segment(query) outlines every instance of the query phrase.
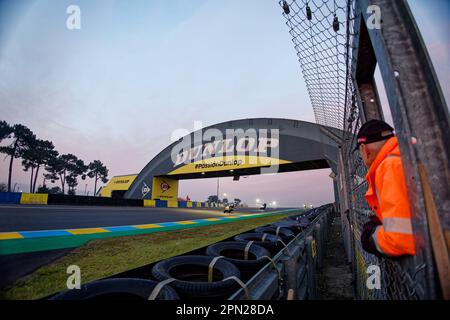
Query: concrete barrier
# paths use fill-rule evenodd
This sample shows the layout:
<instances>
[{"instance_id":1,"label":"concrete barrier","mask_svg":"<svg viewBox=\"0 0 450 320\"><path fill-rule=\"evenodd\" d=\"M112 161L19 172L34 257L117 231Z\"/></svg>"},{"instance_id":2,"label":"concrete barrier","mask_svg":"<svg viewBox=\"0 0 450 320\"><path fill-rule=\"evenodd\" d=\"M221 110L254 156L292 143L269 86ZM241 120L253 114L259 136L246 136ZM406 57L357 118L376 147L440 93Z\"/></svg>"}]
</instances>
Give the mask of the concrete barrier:
<instances>
[{"instance_id":1,"label":"concrete barrier","mask_svg":"<svg viewBox=\"0 0 450 320\"><path fill-rule=\"evenodd\" d=\"M48 205L74 205L103 206L131 206L144 207L144 201L141 199L128 199L116 198L102 197L86 196L74 195L52 194L48 194Z\"/></svg>"},{"instance_id":2,"label":"concrete barrier","mask_svg":"<svg viewBox=\"0 0 450 320\"><path fill-rule=\"evenodd\" d=\"M168 200L167 203L167 207L170 208L178 208L178 201L174 200Z\"/></svg>"},{"instance_id":3,"label":"concrete barrier","mask_svg":"<svg viewBox=\"0 0 450 320\"><path fill-rule=\"evenodd\" d=\"M22 204L53 205L79 205L102 206L135 206L142 207L175 208L205 208L209 207L209 203L205 202L180 201L172 200L151 200L129 199L102 197L84 196L74 195L52 194L13 193L9 192L0 192L0 204Z\"/></svg>"},{"instance_id":4,"label":"concrete barrier","mask_svg":"<svg viewBox=\"0 0 450 320\"><path fill-rule=\"evenodd\" d=\"M144 207L152 207L152 208L156 207L156 205L155 200L144 200Z\"/></svg>"},{"instance_id":5,"label":"concrete barrier","mask_svg":"<svg viewBox=\"0 0 450 320\"><path fill-rule=\"evenodd\" d=\"M47 205L48 203L48 194L38 194L26 193L22 193L21 196L20 200L20 204L28 204L43 205Z\"/></svg>"},{"instance_id":6,"label":"concrete barrier","mask_svg":"<svg viewBox=\"0 0 450 320\"><path fill-rule=\"evenodd\" d=\"M143 206L146 207L170 208L207 208L209 207L209 203L205 202L180 201L172 200L161 200L157 199L155 200L144 200L144 202Z\"/></svg>"},{"instance_id":7,"label":"concrete barrier","mask_svg":"<svg viewBox=\"0 0 450 320\"><path fill-rule=\"evenodd\" d=\"M0 204L20 204L21 197L21 193L5 192L0 192Z\"/></svg>"}]
</instances>

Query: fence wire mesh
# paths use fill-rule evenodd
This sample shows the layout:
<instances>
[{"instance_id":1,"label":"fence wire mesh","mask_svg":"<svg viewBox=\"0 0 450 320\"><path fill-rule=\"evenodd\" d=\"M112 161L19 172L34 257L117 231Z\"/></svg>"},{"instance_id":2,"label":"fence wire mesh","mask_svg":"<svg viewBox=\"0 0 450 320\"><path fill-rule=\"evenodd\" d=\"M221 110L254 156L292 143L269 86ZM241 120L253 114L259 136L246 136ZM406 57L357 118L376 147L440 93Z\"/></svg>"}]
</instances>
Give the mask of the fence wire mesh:
<instances>
[{"instance_id":1,"label":"fence wire mesh","mask_svg":"<svg viewBox=\"0 0 450 320\"><path fill-rule=\"evenodd\" d=\"M359 5L358 0L288 0L279 1L298 57L317 123L342 130L342 143L343 161L347 163L346 182L349 188L350 211L347 216L350 236L344 238L352 240L346 244L350 247L354 281L355 299L390 299L399 300L427 298L424 290L423 265L415 263L412 258L398 259L380 259L362 249L360 238L363 226L373 214L365 199L367 184L365 180L367 170L355 148L356 142L356 134L361 125L361 120L357 98L358 94L351 68L357 58L353 53L358 45L354 40L360 22ZM381 289L368 289L367 283L368 277L367 268L371 265L379 266L381 270Z\"/></svg>"},{"instance_id":2,"label":"fence wire mesh","mask_svg":"<svg viewBox=\"0 0 450 320\"><path fill-rule=\"evenodd\" d=\"M298 0L280 1L283 12L301 67L314 112L317 123L327 126L342 129L344 124L344 116L346 92L347 88L348 52L348 34L349 26L346 24L354 19L348 9L349 2L345 0L318 0L312 1Z\"/></svg>"}]
</instances>

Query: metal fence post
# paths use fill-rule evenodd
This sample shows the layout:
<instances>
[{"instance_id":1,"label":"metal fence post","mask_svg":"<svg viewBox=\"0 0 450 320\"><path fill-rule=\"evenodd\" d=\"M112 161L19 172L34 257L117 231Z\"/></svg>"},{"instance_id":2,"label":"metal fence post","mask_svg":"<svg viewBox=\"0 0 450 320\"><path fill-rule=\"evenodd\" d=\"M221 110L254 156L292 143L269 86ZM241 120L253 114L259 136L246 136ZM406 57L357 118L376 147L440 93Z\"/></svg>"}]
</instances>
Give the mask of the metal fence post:
<instances>
[{"instance_id":1,"label":"metal fence post","mask_svg":"<svg viewBox=\"0 0 450 320\"><path fill-rule=\"evenodd\" d=\"M285 277L284 290L287 294L291 288L293 291L293 296L296 297L298 296L298 290L297 275L299 267L299 262L298 264L299 257L301 253L300 250L301 246L299 245L292 251L290 256L288 256L283 260L285 272Z\"/></svg>"},{"instance_id":2,"label":"metal fence post","mask_svg":"<svg viewBox=\"0 0 450 320\"><path fill-rule=\"evenodd\" d=\"M322 268L323 252L323 246L322 225L319 223L317 223L314 227L314 237L316 242L317 250L317 268Z\"/></svg>"},{"instance_id":3,"label":"metal fence post","mask_svg":"<svg viewBox=\"0 0 450 320\"><path fill-rule=\"evenodd\" d=\"M306 239L307 257L307 266L308 288L308 299L313 301L316 297L316 251L314 238L312 236L308 236Z\"/></svg>"}]
</instances>

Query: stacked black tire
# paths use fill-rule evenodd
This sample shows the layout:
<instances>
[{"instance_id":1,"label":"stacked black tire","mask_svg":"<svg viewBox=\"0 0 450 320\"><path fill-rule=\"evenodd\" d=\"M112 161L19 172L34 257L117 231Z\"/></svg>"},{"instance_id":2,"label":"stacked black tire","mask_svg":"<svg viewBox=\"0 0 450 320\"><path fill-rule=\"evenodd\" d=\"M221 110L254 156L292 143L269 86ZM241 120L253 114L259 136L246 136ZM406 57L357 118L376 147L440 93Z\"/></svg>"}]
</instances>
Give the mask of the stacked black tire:
<instances>
[{"instance_id":1,"label":"stacked black tire","mask_svg":"<svg viewBox=\"0 0 450 320\"><path fill-rule=\"evenodd\" d=\"M301 232L307 228L316 215L313 210L309 215L292 216L267 226L260 227L251 232L243 233L235 236L232 241L225 241L210 245L201 253L205 255L184 255L166 259L155 264L151 271L154 280L120 278L102 280L89 283L82 286L81 290L68 290L51 298L56 300L113 299L148 299L159 282L170 279L170 282L163 287L156 298L162 300L193 300L197 299L208 300L227 299L240 288L239 279L245 283L269 263L272 258Z\"/></svg>"},{"instance_id":2,"label":"stacked black tire","mask_svg":"<svg viewBox=\"0 0 450 320\"><path fill-rule=\"evenodd\" d=\"M271 256L269 251L263 247L256 244L252 244L248 245L248 242L242 241L229 241L225 242L220 242L209 246L206 251L208 255L213 257L222 256L227 261L233 264L239 269L241 276L241 280L245 282L249 280L253 276L266 264L270 261L267 258Z\"/></svg>"},{"instance_id":3,"label":"stacked black tire","mask_svg":"<svg viewBox=\"0 0 450 320\"><path fill-rule=\"evenodd\" d=\"M240 285L233 279L229 279L232 277L240 278L240 271L235 265L224 259L218 259L212 268L212 278L210 282L208 280L209 269L214 257L208 256L202 256L180 256L167 259L160 262L153 267L152 274L157 280L162 281L169 279L175 279L171 284L180 295L183 300L190 300L197 299L206 300L225 299L238 289Z\"/></svg>"},{"instance_id":4,"label":"stacked black tire","mask_svg":"<svg viewBox=\"0 0 450 320\"><path fill-rule=\"evenodd\" d=\"M147 300L158 283L158 282L150 280L130 278L120 278L118 279L108 279L91 282L81 286L81 288L64 291L50 298L50 300ZM155 300L179 300L179 297L175 290L169 286L164 286Z\"/></svg>"}]
</instances>

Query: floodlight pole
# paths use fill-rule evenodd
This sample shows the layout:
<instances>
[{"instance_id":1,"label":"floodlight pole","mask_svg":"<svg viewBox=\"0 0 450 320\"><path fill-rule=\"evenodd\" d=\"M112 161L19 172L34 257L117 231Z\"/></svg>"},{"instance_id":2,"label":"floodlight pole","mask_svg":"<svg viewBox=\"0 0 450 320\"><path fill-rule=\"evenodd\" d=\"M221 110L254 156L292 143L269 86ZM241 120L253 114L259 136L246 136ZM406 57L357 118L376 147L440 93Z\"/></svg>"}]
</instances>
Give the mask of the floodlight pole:
<instances>
[{"instance_id":1,"label":"floodlight pole","mask_svg":"<svg viewBox=\"0 0 450 320\"><path fill-rule=\"evenodd\" d=\"M217 204L219 204L219 176L217 179L217 195L216 193L217 197Z\"/></svg>"}]
</instances>

